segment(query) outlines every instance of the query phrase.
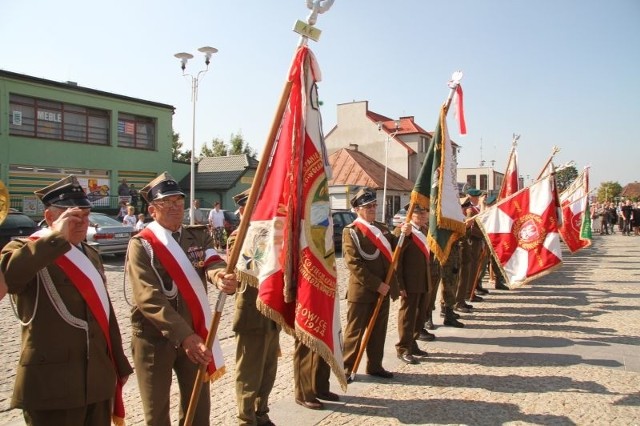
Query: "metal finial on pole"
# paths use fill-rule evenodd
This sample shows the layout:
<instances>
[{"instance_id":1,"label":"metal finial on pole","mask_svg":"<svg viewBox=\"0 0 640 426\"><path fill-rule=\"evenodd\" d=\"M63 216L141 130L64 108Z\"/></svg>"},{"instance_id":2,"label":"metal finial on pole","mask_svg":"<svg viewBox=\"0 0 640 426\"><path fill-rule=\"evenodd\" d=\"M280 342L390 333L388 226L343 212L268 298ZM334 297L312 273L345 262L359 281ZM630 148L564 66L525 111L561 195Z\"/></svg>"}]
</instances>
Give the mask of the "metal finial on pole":
<instances>
[{"instance_id":1,"label":"metal finial on pole","mask_svg":"<svg viewBox=\"0 0 640 426\"><path fill-rule=\"evenodd\" d=\"M311 39L317 42L321 34L321 30L320 30L314 26L317 21L318 14L322 14L330 9L334 2L334 0L306 0L307 6L311 11L305 21L300 20L296 21L293 30L301 35L299 46L305 45L308 39Z\"/></svg>"},{"instance_id":2,"label":"metal finial on pole","mask_svg":"<svg viewBox=\"0 0 640 426\"><path fill-rule=\"evenodd\" d=\"M513 133L512 140L512 146L515 147L517 146L519 140L521 135L520 135Z\"/></svg>"}]
</instances>

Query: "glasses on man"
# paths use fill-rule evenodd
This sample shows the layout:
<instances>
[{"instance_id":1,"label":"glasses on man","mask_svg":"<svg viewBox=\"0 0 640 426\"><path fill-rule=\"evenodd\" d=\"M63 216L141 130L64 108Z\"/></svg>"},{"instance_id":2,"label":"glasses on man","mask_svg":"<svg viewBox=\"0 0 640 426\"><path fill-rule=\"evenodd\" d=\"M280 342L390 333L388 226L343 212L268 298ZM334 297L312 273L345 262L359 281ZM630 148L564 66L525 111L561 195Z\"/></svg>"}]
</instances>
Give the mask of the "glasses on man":
<instances>
[{"instance_id":1,"label":"glasses on man","mask_svg":"<svg viewBox=\"0 0 640 426\"><path fill-rule=\"evenodd\" d=\"M176 198L178 199L170 200L162 200L154 201L153 204L159 207L164 208L179 207L183 207L185 203L185 202L184 198Z\"/></svg>"},{"instance_id":2,"label":"glasses on man","mask_svg":"<svg viewBox=\"0 0 640 426\"><path fill-rule=\"evenodd\" d=\"M373 204L369 204L362 206L361 207L361 208L366 209L373 209L377 208L377 204L375 203L371 203Z\"/></svg>"}]
</instances>

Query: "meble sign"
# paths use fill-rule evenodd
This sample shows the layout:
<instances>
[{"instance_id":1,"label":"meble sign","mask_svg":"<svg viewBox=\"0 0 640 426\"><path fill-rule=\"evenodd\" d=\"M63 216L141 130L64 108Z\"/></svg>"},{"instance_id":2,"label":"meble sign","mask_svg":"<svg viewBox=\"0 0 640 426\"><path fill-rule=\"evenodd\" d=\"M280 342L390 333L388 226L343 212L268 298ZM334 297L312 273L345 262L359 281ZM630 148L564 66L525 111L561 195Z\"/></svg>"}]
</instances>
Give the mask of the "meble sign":
<instances>
[{"instance_id":1,"label":"meble sign","mask_svg":"<svg viewBox=\"0 0 640 426\"><path fill-rule=\"evenodd\" d=\"M62 119L61 118L61 113L57 113L45 111L39 111L38 110L37 115L38 120L42 120L46 121L55 122L61 123Z\"/></svg>"}]
</instances>

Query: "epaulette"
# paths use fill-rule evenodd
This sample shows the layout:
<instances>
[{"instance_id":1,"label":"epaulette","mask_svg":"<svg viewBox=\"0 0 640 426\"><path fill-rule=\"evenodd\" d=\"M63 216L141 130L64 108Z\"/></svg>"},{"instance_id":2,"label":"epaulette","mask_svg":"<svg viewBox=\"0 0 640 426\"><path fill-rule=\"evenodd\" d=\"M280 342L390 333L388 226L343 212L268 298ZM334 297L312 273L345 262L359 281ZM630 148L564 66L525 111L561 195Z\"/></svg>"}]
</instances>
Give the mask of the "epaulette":
<instances>
[{"instance_id":1,"label":"epaulette","mask_svg":"<svg viewBox=\"0 0 640 426\"><path fill-rule=\"evenodd\" d=\"M208 230L207 225L184 225L184 228L187 230Z\"/></svg>"}]
</instances>

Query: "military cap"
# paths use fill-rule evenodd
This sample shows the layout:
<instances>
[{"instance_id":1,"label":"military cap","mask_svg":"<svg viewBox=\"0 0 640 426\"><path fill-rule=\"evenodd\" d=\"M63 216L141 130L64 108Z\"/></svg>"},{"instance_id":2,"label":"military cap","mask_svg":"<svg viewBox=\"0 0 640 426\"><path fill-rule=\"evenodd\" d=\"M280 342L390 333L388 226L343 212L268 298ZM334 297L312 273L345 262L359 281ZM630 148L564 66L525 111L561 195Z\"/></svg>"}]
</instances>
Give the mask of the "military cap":
<instances>
[{"instance_id":1,"label":"military cap","mask_svg":"<svg viewBox=\"0 0 640 426\"><path fill-rule=\"evenodd\" d=\"M466 194L470 196L477 197L481 196L482 195L482 191L475 188L470 188L466 190Z\"/></svg>"},{"instance_id":2,"label":"military cap","mask_svg":"<svg viewBox=\"0 0 640 426\"><path fill-rule=\"evenodd\" d=\"M420 205L421 204L415 203L414 206L414 212L415 212L429 211L429 208L425 208ZM410 203L407 203L404 207L405 210L408 211L410 206Z\"/></svg>"},{"instance_id":3,"label":"military cap","mask_svg":"<svg viewBox=\"0 0 640 426\"><path fill-rule=\"evenodd\" d=\"M357 192L355 196L351 198L350 203L353 208L364 206L372 203L377 202L376 193L373 189L369 188L362 188Z\"/></svg>"},{"instance_id":4,"label":"military cap","mask_svg":"<svg viewBox=\"0 0 640 426\"><path fill-rule=\"evenodd\" d=\"M487 196L487 197L485 200L485 204L487 205L491 205L495 203L497 199L496 195L489 195L491 196Z\"/></svg>"},{"instance_id":5,"label":"military cap","mask_svg":"<svg viewBox=\"0 0 640 426\"><path fill-rule=\"evenodd\" d=\"M233 199L236 204L241 207L246 205L246 203L248 199L250 191L250 188L246 190L233 196Z\"/></svg>"},{"instance_id":6,"label":"military cap","mask_svg":"<svg viewBox=\"0 0 640 426\"><path fill-rule=\"evenodd\" d=\"M177 182L168 172L164 172L154 179L139 191L140 195L149 203L162 199L168 196L177 195L185 196L184 192L182 191Z\"/></svg>"},{"instance_id":7,"label":"military cap","mask_svg":"<svg viewBox=\"0 0 640 426\"><path fill-rule=\"evenodd\" d=\"M33 192L42 202L47 207L58 207L63 209L76 207L83 208L91 208L91 205L84 190L74 175L71 175L48 186Z\"/></svg>"}]
</instances>

